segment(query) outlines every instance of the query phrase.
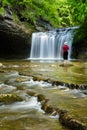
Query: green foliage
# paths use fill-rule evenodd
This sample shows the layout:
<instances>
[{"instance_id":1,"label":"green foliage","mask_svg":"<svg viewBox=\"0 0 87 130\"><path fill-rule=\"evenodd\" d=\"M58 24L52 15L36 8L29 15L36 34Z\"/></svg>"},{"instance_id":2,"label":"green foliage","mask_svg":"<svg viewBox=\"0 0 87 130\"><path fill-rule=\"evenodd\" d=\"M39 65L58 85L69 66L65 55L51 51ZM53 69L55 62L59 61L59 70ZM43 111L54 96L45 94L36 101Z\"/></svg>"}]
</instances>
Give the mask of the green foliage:
<instances>
[{"instance_id":1,"label":"green foliage","mask_svg":"<svg viewBox=\"0 0 87 130\"><path fill-rule=\"evenodd\" d=\"M73 22L75 21L76 26L77 25L81 25L79 24L83 23L85 16L87 13L87 2L83 2L83 0L79 0L79 2L76 0L71 0L73 1L69 2L71 10L71 14ZM69 1L70 0L68 0L68 1Z\"/></svg>"},{"instance_id":2,"label":"green foliage","mask_svg":"<svg viewBox=\"0 0 87 130\"><path fill-rule=\"evenodd\" d=\"M87 0L4 0L2 1L3 5L9 4L16 14L19 13L21 14L21 17L25 18L24 17L29 19L34 22L41 17L42 17L47 20L50 21L51 24L55 27L63 27L79 25L83 23L84 21L84 19L87 13Z\"/></svg>"},{"instance_id":3,"label":"green foliage","mask_svg":"<svg viewBox=\"0 0 87 130\"><path fill-rule=\"evenodd\" d=\"M87 17L87 15L84 19L84 21L82 25L80 27L76 32L75 39L74 37L75 43L80 42L78 43L83 43L87 45L87 19L86 21Z\"/></svg>"},{"instance_id":4,"label":"green foliage","mask_svg":"<svg viewBox=\"0 0 87 130\"><path fill-rule=\"evenodd\" d=\"M7 4L9 5L9 4L8 0L2 0L3 6Z\"/></svg>"},{"instance_id":5,"label":"green foliage","mask_svg":"<svg viewBox=\"0 0 87 130\"><path fill-rule=\"evenodd\" d=\"M4 15L5 13L5 11L3 7L1 7L0 10L0 14Z\"/></svg>"}]
</instances>

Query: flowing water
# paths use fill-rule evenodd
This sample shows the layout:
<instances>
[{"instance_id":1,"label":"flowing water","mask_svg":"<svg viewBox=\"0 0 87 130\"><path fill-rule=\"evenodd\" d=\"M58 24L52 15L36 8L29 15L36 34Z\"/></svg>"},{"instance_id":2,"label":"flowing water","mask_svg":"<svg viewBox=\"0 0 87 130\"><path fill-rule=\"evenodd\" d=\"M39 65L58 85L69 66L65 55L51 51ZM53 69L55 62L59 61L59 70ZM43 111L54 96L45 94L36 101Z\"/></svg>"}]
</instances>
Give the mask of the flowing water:
<instances>
[{"instance_id":1,"label":"flowing water","mask_svg":"<svg viewBox=\"0 0 87 130\"><path fill-rule=\"evenodd\" d=\"M62 54L61 50L64 43L65 42L67 42L69 46L69 54L68 58L70 59L71 53L72 43L73 37L73 33L76 28L77 30L77 27L69 27L71 28L57 29L47 32L37 32L32 34L32 44L31 48L30 59L52 59L50 60L54 59L52 60L58 59L56 60L60 59L58 60L62 59Z\"/></svg>"},{"instance_id":2,"label":"flowing water","mask_svg":"<svg viewBox=\"0 0 87 130\"><path fill-rule=\"evenodd\" d=\"M4 104L0 101L0 130L68 130L67 128L63 127L60 123L58 119L58 115L54 116L48 115L41 109L41 103L37 101L37 97L33 96L30 96L27 92L30 90L36 92L36 93L45 95L46 98L49 99L49 103L53 106L59 106L60 108L68 110L69 113L76 119L82 122L87 124L87 90L80 90L72 89L72 90L64 86L52 86L52 84L42 81L33 81L32 75L33 76L39 76L54 80L63 81L67 83L82 84L87 84L87 62L76 61L70 62L74 66L64 67L60 66L61 62L62 61L30 61L22 60L20 61L2 61L0 62L4 65L0 67L0 94L16 94L24 99L22 100L24 101L18 101L8 104Z\"/></svg>"}]
</instances>

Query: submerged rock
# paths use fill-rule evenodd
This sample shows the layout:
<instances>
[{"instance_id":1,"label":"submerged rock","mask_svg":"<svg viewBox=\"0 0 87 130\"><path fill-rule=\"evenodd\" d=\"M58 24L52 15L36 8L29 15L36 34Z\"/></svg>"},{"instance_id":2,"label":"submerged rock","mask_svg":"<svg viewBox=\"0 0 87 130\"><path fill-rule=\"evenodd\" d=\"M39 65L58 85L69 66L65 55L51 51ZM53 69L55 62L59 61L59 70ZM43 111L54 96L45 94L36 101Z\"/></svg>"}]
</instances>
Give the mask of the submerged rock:
<instances>
[{"instance_id":1,"label":"submerged rock","mask_svg":"<svg viewBox=\"0 0 87 130\"><path fill-rule=\"evenodd\" d=\"M27 94L31 96L36 96L38 94L34 91L29 90L28 89Z\"/></svg>"},{"instance_id":2,"label":"submerged rock","mask_svg":"<svg viewBox=\"0 0 87 130\"><path fill-rule=\"evenodd\" d=\"M15 102L24 100L21 98L21 97L15 94L0 94L0 102L6 104L14 103Z\"/></svg>"}]
</instances>

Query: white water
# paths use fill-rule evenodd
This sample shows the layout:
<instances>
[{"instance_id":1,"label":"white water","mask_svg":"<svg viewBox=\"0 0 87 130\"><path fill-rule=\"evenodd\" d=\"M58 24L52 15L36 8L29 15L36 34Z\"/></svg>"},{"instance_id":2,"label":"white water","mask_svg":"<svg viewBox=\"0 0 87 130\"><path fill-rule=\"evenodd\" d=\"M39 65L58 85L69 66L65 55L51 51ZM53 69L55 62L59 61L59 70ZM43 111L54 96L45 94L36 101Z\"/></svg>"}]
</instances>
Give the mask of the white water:
<instances>
[{"instance_id":1,"label":"white water","mask_svg":"<svg viewBox=\"0 0 87 130\"><path fill-rule=\"evenodd\" d=\"M32 97L27 101L17 102L13 104L7 105L2 105L0 108L0 113L5 112L11 112L15 110L15 111L19 111L20 112L25 110L28 111L31 109L32 110L33 109L43 112L43 110L41 110L41 104L37 101L37 97Z\"/></svg>"},{"instance_id":2,"label":"white water","mask_svg":"<svg viewBox=\"0 0 87 130\"><path fill-rule=\"evenodd\" d=\"M69 54L68 59L70 59L72 45L73 35L73 30L77 27L72 27L70 28L58 29L51 31L47 32L43 32L33 33L32 36L32 43L31 48L30 59L51 59L55 60L62 59L62 54L61 49L62 51L62 44L63 46L64 42L67 42L69 46L70 50L69 48Z\"/></svg>"}]
</instances>

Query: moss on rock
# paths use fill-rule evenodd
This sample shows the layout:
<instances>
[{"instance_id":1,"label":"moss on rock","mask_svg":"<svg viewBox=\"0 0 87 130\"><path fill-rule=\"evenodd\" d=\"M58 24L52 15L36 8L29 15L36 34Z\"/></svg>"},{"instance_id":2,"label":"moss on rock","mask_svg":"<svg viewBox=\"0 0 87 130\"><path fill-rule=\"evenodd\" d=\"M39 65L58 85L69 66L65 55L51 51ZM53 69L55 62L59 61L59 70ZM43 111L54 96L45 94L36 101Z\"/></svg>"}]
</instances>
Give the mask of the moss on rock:
<instances>
[{"instance_id":1,"label":"moss on rock","mask_svg":"<svg viewBox=\"0 0 87 130\"><path fill-rule=\"evenodd\" d=\"M23 99L19 96L15 94L0 94L0 102L6 104L10 104L18 101L22 101Z\"/></svg>"}]
</instances>

